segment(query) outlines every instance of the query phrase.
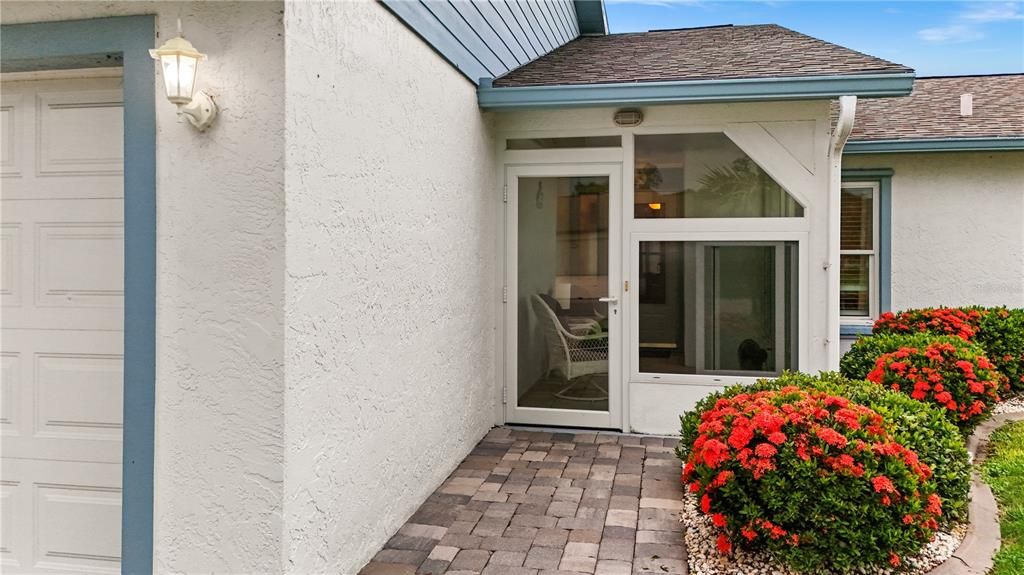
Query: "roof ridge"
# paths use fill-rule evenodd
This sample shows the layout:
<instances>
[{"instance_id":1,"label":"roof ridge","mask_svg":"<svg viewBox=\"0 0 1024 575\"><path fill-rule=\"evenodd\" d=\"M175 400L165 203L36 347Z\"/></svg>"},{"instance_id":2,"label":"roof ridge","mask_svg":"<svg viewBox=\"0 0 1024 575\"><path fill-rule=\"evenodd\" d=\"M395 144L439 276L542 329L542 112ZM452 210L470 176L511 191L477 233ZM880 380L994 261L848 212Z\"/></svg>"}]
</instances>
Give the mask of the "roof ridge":
<instances>
[{"instance_id":1,"label":"roof ridge","mask_svg":"<svg viewBox=\"0 0 1024 575\"><path fill-rule=\"evenodd\" d=\"M720 24L701 26L660 29L649 29L646 33L668 32L688 30L715 29L713 28L727 28L738 27L730 22L726 24Z\"/></svg>"}]
</instances>

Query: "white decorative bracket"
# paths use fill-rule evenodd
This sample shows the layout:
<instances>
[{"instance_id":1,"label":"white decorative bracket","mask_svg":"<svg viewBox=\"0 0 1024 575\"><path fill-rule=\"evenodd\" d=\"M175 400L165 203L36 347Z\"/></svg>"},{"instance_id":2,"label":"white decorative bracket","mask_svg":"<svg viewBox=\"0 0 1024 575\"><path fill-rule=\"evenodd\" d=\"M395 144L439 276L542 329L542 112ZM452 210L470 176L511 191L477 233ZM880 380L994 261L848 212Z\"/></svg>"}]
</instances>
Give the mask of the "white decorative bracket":
<instances>
[{"instance_id":1,"label":"white decorative bracket","mask_svg":"<svg viewBox=\"0 0 1024 575\"><path fill-rule=\"evenodd\" d=\"M204 91L200 90L193 97L189 103L179 106L179 116L183 116L198 130L202 132L209 128L212 124L217 115L218 110L213 98Z\"/></svg>"}]
</instances>

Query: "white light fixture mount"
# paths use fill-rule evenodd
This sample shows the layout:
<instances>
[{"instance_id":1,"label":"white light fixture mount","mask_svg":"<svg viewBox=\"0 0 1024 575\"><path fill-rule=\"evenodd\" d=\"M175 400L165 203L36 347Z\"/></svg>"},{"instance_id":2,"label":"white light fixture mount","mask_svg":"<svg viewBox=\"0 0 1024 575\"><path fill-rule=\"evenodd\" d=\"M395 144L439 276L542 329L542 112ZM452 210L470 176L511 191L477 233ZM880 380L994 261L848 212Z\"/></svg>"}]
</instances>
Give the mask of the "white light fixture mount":
<instances>
[{"instance_id":1,"label":"white light fixture mount","mask_svg":"<svg viewBox=\"0 0 1024 575\"><path fill-rule=\"evenodd\" d=\"M199 62L206 59L206 55L200 52L186 39L181 34L180 19L178 25L178 36L169 40L158 48L149 51L152 58L160 62L164 81L166 96L168 100L178 106L178 114L188 119L191 124L200 131L204 131L211 126L217 114L217 107L214 101L205 91L195 91L197 71Z\"/></svg>"}]
</instances>

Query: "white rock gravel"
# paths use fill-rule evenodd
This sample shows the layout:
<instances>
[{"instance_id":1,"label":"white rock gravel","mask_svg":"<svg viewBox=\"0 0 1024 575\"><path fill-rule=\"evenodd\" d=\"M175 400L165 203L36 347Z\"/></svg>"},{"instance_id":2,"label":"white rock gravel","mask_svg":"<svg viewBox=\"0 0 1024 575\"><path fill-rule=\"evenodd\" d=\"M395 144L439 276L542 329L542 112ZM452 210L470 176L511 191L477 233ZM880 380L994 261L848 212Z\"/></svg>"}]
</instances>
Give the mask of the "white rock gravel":
<instances>
[{"instance_id":1,"label":"white rock gravel","mask_svg":"<svg viewBox=\"0 0 1024 575\"><path fill-rule=\"evenodd\" d=\"M993 414L1010 413L1024 413L1024 395L1019 395L1010 398L997 404L993 409Z\"/></svg>"},{"instance_id":2,"label":"white rock gravel","mask_svg":"<svg viewBox=\"0 0 1024 575\"><path fill-rule=\"evenodd\" d=\"M700 512L697 496L686 493L680 521L684 524L684 538L687 550L690 575L809 575L791 570L775 563L767 552L747 552L737 548L731 557L723 557L715 547L717 532L708 517ZM899 568L867 568L853 572L860 575L918 575L926 573L951 557L966 535L966 526L959 526L950 532L939 531L931 542L925 546L917 556L903 558L903 565Z\"/></svg>"}]
</instances>

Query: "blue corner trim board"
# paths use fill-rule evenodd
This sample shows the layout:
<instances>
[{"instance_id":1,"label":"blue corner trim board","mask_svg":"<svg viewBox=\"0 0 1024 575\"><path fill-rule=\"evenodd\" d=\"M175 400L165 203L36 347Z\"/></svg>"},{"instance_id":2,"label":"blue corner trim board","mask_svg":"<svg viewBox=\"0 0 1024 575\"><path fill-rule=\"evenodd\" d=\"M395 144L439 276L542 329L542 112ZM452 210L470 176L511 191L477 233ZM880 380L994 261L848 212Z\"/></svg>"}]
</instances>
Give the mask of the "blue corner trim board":
<instances>
[{"instance_id":1,"label":"blue corner trim board","mask_svg":"<svg viewBox=\"0 0 1024 575\"><path fill-rule=\"evenodd\" d=\"M124 125L124 164L125 266L124 343L122 533L121 571L127 574L147 574L152 572L153 544L153 464L154 442L155 340L156 179L155 66L148 53L155 40L155 17L150 15L9 25L0 26L0 69L53 69L55 62L70 62L81 56L120 55L123 69Z\"/></svg>"},{"instance_id":2,"label":"blue corner trim board","mask_svg":"<svg viewBox=\"0 0 1024 575\"><path fill-rule=\"evenodd\" d=\"M840 337L848 338L871 334L872 327L870 325L854 324L840 324Z\"/></svg>"},{"instance_id":3,"label":"blue corner trim board","mask_svg":"<svg viewBox=\"0 0 1024 575\"><path fill-rule=\"evenodd\" d=\"M1004 137L1000 138L958 138L924 139L869 140L849 141L844 148L844 154L893 153L938 152L967 152L1024 150L1024 137Z\"/></svg>"},{"instance_id":4,"label":"blue corner trim board","mask_svg":"<svg viewBox=\"0 0 1024 575\"><path fill-rule=\"evenodd\" d=\"M615 105L645 105L696 102L729 102L775 100L829 99L842 95L855 95L863 97L907 96L912 90L914 73L893 74L869 74L837 76L778 77L768 78L596 84L507 87L494 87L492 81L482 80L478 88L478 103L482 109L510 109Z\"/></svg>"},{"instance_id":5,"label":"blue corner trim board","mask_svg":"<svg viewBox=\"0 0 1024 575\"><path fill-rule=\"evenodd\" d=\"M879 185L879 243L878 260L879 276L878 280L879 288L879 306L880 312L891 311L892 277L892 178L895 172L889 168L878 168L874 169L842 169L841 176L844 181L877 181Z\"/></svg>"}]
</instances>

